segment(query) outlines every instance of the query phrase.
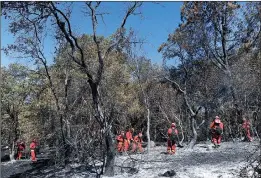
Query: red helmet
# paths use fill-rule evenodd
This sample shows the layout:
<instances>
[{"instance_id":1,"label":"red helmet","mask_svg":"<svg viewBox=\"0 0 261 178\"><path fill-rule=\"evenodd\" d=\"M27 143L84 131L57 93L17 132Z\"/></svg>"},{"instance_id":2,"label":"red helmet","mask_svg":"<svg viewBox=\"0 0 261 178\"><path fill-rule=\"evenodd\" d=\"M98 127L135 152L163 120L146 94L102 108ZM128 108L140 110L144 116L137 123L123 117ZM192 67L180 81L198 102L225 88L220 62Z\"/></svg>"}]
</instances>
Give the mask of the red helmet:
<instances>
[{"instance_id":1,"label":"red helmet","mask_svg":"<svg viewBox=\"0 0 261 178\"><path fill-rule=\"evenodd\" d=\"M176 127L176 125L177 124L173 123L172 122L171 127Z\"/></svg>"}]
</instances>

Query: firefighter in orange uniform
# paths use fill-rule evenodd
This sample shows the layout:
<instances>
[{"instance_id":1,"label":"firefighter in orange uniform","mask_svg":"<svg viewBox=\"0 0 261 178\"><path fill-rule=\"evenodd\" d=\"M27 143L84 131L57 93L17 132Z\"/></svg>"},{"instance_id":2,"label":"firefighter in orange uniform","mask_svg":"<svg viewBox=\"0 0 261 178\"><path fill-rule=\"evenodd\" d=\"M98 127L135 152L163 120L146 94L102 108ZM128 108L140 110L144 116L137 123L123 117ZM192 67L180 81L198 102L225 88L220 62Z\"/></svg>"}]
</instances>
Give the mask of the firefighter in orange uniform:
<instances>
[{"instance_id":1,"label":"firefighter in orange uniform","mask_svg":"<svg viewBox=\"0 0 261 178\"><path fill-rule=\"evenodd\" d=\"M132 152L136 152L137 150L138 148L139 150L139 152L143 152L142 145L142 141L143 143L142 139L142 135L141 131L138 135L134 136L132 147Z\"/></svg>"},{"instance_id":2,"label":"firefighter in orange uniform","mask_svg":"<svg viewBox=\"0 0 261 178\"><path fill-rule=\"evenodd\" d=\"M223 132L224 126L219 117L220 116L216 116L214 120L211 124L210 126L210 130L212 138L212 142L214 145L214 147L219 147L220 145Z\"/></svg>"},{"instance_id":3,"label":"firefighter in orange uniform","mask_svg":"<svg viewBox=\"0 0 261 178\"><path fill-rule=\"evenodd\" d=\"M247 141L251 142L252 140L251 134L250 133L250 129L251 125L250 121L245 118L243 118L243 122L242 126L245 138L245 141L247 138Z\"/></svg>"},{"instance_id":4,"label":"firefighter in orange uniform","mask_svg":"<svg viewBox=\"0 0 261 178\"><path fill-rule=\"evenodd\" d=\"M17 158L19 161L22 157L23 153L25 149L25 145L24 142L18 142L17 147Z\"/></svg>"},{"instance_id":5,"label":"firefighter in orange uniform","mask_svg":"<svg viewBox=\"0 0 261 178\"><path fill-rule=\"evenodd\" d=\"M133 140L133 136L132 135L134 131L134 130L133 128L129 129L128 133L127 131L126 133L126 138L124 142L125 151L128 151L131 143Z\"/></svg>"},{"instance_id":6,"label":"firefighter in orange uniform","mask_svg":"<svg viewBox=\"0 0 261 178\"><path fill-rule=\"evenodd\" d=\"M121 131L121 134L117 136L117 143L118 141L117 148L118 152L120 152L120 153L124 151L124 145L125 135L124 131Z\"/></svg>"},{"instance_id":7,"label":"firefighter in orange uniform","mask_svg":"<svg viewBox=\"0 0 261 178\"><path fill-rule=\"evenodd\" d=\"M36 148L37 144L36 143L36 139L33 139L33 140L30 145L31 155L31 160L34 162L38 161L36 159Z\"/></svg>"},{"instance_id":8,"label":"firefighter in orange uniform","mask_svg":"<svg viewBox=\"0 0 261 178\"><path fill-rule=\"evenodd\" d=\"M168 132L168 138L167 143L168 147L167 145L167 150L169 154L175 154L176 150L176 146L178 139L177 141L178 134L178 130L176 129L176 125L177 124L173 123L171 124L171 128L169 128L167 134Z\"/></svg>"}]
</instances>

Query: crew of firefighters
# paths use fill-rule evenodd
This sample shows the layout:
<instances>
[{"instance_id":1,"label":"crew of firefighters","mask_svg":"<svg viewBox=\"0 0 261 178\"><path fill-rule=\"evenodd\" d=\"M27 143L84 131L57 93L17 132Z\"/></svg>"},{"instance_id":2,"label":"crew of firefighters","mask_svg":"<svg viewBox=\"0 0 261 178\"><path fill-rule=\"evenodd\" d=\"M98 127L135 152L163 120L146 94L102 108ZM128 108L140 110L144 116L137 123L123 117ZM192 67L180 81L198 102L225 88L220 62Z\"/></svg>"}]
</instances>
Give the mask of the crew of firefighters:
<instances>
[{"instance_id":1,"label":"crew of firefighters","mask_svg":"<svg viewBox=\"0 0 261 178\"><path fill-rule=\"evenodd\" d=\"M122 153L123 152L130 151L134 153L135 152L140 151L138 152L143 152L142 143L142 132L138 132L135 136L134 131L134 130L135 129L131 128L125 133L124 131L121 131L119 135L118 135L116 139L117 141L117 148L118 152Z\"/></svg>"},{"instance_id":2,"label":"crew of firefighters","mask_svg":"<svg viewBox=\"0 0 261 178\"><path fill-rule=\"evenodd\" d=\"M120 153L130 151L133 153L139 152L143 152L142 143L143 143L142 136L142 131L140 131L135 134L134 130L133 128L129 128L126 133L122 130L116 138L117 142L117 151ZM216 116L214 120L211 122L210 127L211 141L214 145L215 148L218 148L220 146L223 132L224 128L224 125L219 116ZM176 124L173 122L170 127L167 131L167 150L168 154L175 154L177 145L179 144L178 131L176 127ZM250 142L254 139L252 139L250 130L251 128L250 120L245 117L243 119L242 128L241 128L244 135L245 140ZM24 142L22 141L18 141L17 144L17 155L16 159L19 160L24 156L26 147ZM36 139L33 139L30 145L30 152L31 160L36 163L36 150L37 146Z\"/></svg>"},{"instance_id":3,"label":"crew of firefighters","mask_svg":"<svg viewBox=\"0 0 261 178\"><path fill-rule=\"evenodd\" d=\"M134 132L134 128L129 128L126 133L122 130L116 138L117 142L117 151L120 153L128 151L135 152L140 151L138 152L143 152L142 143L142 132L138 132L135 136ZM211 123L209 128L211 137L211 141L214 145L214 149L220 147L223 132L224 128L224 125L219 116L215 116L214 120ZM178 134L179 134L178 130L176 127L176 123L172 122L174 123L171 123L170 127L167 131L167 150L168 154L175 154L177 145L179 145L180 146ZM250 130L251 128L250 120L246 119L244 116L243 121L241 128L242 132L245 139L243 139L250 142L254 139L252 139Z\"/></svg>"},{"instance_id":4,"label":"crew of firefighters","mask_svg":"<svg viewBox=\"0 0 261 178\"><path fill-rule=\"evenodd\" d=\"M224 125L219 116L216 116L214 120L214 121L211 122L210 126L211 140L214 145L215 148L219 147L221 143L222 136L224 128ZM245 117L242 118L243 122L241 126L241 128L245 142L246 141L252 142L251 131L251 125L250 120Z\"/></svg>"},{"instance_id":5,"label":"crew of firefighters","mask_svg":"<svg viewBox=\"0 0 261 178\"><path fill-rule=\"evenodd\" d=\"M25 157L26 154L25 153L26 147L24 142L22 141L17 141L17 152L16 156L17 154L16 159L19 160L23 158L21 157ZM37 146L36 139L33 139L31 143L30 144L29 149L30 147L30 155L32 162L36 162L37 161L36 156L36 150Z\"/></svg>"}]
</instances>

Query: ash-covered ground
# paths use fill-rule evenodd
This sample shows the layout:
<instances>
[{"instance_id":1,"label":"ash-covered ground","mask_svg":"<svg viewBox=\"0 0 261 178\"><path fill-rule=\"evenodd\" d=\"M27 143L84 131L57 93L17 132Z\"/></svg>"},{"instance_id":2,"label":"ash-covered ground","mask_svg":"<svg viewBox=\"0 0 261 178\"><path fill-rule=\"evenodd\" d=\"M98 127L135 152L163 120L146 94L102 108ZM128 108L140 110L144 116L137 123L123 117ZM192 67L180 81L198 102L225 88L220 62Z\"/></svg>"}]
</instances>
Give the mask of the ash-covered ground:
<instances>
[{"instance_id":1,"label":"ash-covered ground","mask_svg":"<svg viewBox=\"0 0 261 178\"><path fill-rule=\"evenodd\" d=\"M176 155L170 155L166 154L166 146L158 146L151 148L150 155L146 152L142 154L129 154L117 155L116 159L115 174L114 178L152 178L163 177L163 173L174 171L175 175L174 178L232 178L252 176L253 174L253 169L250 164L260 153L258 146L259 142L256 141L252 142L226 142L222 143L220 148L216 149L212 148L212 144L210 142L197 144L192 151L185 147L183 148L178 148ZM30 163L30 160L21 162L17 161L12 163L9 162L1 164L2 178L13 177L36 177L40 178L57 177L65 177L80 178L95 177L95 169L90 169L83 165L75 164L62 168L58 169L53 166L44 166L38 165L36 167ZM257 162L253 162L252 165L256 166ZM106 178L106 175L101 177Z\"/></svg>"},{"instance_id":2,"label":"ash-covered ground","mask_svg":"<svg viewBox=\"0 0 261 178\"><path fill-rule=\"evenodd\" d=\"M244 178L247 173L249 177L254 173L250 163L261 152L257 151L259 143L257 142L226 142L222 143L220 148L216 149L212 148L212 144L210 142L203 144L197 144L192 151L186 148L178 148L176 155L166 155L166 147L160 146L152 148L151 154L127 155L117 157L116 163L118 168L117 172L124 172L114 177L115 178L131 177L134 178L154 178L161 177L166 171L175 170L176 175L172 177L187 178L233 178L240 177L240 173ZM139 172L133 175L127 172L135 172L135 169L130 170L129 168L120 169L120 167L135 167ZM246 172L240 171L248 165ZM251 165L256 166L256 161Z\"/></svg>"}]
</instances>

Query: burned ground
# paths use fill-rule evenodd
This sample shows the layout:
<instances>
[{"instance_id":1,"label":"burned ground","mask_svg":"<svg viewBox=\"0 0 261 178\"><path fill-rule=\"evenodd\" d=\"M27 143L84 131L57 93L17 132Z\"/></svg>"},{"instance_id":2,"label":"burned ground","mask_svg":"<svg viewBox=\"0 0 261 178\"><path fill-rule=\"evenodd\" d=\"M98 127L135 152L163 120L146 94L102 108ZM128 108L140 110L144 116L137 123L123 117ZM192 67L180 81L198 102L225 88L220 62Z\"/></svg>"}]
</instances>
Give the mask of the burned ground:
<instances>
[{"instance_id":1,"label":"burned ground","mask_svg":"<svg viewBox=\"0 0 261 178\"><path fill-rule=\"evenodd\" d=\"M154 178L161 177L165 172L173 170L177 174L172 177L183 178L203 178L214 177L232 178L240 177L240 172L245 166L249 165L249 161L256 157L259 152L255 152L258 147L259 142L226 142L222 143L221 147L217 149L213 149L210 142L202 143L196 145L193 150L190 150L185 147L183 148L178 148L176 155L170 155L166 154L166 146L158 146L154 147L149 155L146 152L142 154L130 154L118 155L116 159L116 174L113 178L122 178L126 177L139 178ZM95 177L95 173L94 169L78 164L71 165L64 168L55 168L55 166L48 166L48 163L42 161L43 164L33 165L28 161L17 161L13 163L6 163L2 164L2 173L1 177L5 178L10 177L42 177L40 178L49 177L71 177L78 178ZM251 171L247 173L250 175Z\"/></svg>"}]
</instances>

